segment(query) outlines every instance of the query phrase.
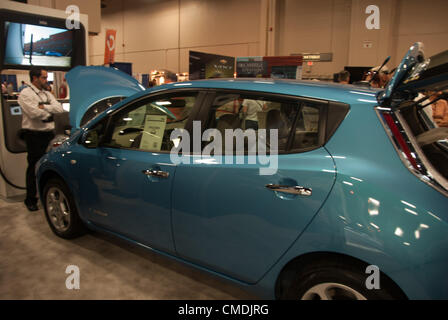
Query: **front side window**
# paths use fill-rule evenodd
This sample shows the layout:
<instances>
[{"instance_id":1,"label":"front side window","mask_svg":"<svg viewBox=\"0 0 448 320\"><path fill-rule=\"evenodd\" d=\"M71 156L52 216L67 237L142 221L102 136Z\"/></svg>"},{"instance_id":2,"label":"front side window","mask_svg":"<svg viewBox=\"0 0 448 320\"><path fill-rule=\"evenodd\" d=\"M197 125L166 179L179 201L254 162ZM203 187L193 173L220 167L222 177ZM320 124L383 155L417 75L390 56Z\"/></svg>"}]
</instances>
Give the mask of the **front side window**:
<instances>
[{"instance_id":1,"label":"front side window","mask_svg":"<svg viewBox=\"0 0 448 320\"><path fill-rule=\"evenodd\" d=\"M171 132L175 129L184 129L191 112L196 102L198 93L195 92L172 95L148 100L148 99L137 102L112 117L107 136L104 141L103 145L107 147L118 148L124 148L155 152L164 151L170 151L173 147L173 143L170 139Z\"/></svg>"}]
</instances>

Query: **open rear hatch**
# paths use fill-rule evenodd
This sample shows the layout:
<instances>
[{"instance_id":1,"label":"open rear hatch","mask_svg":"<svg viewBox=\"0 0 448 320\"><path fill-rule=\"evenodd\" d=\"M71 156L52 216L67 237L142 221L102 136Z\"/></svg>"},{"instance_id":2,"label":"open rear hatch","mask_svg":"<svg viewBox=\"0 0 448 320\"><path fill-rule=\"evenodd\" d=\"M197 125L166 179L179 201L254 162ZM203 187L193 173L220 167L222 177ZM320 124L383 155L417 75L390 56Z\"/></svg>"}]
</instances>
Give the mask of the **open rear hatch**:
<instances>
[{"instance_id":1,"label":"open rear hatch","mask_svg":"<svg viewBox=\"0 0 448 320\"><path fill-rule=\"evenodd\" d=\"M448 196L448 128L438 126L432 116L432 107L439 99L443 105L442 99L448 99L448 50L426 59L423 50L423 44L415 43L409 50L401 62L391 80L384 91L380 92L377 97L380 105L376 110L400 157L407 167L423 181L434 187Z\"/></svg>"},{"instance_id":2,"label":"open rear hatch","mask_svg":"<svg viewBox=\"0 0 448 320\"><path fill-rule=\"evenodd\" d=\"M384 90L378 94L378 100L381 105L390 107L395 109L401 105L403 101L408 101L414 99L419 93L427 91L442 91L448 89L448 50L426 59L424 55L423 44L418 42L411 47L402 60L396 70L392 78Z\"/></svg>"}]
</instances>

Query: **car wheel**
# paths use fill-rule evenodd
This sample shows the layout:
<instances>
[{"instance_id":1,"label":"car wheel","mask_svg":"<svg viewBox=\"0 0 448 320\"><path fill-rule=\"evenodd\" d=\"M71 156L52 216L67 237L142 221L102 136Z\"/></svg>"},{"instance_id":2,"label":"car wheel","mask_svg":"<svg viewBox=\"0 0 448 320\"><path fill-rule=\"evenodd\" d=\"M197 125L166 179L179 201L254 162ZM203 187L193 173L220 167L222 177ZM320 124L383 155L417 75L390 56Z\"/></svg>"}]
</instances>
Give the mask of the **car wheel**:
<instances>
[{"instance_id":1,"label":"car wheel","mask_svg":"<svg viewBox=\"0 0 448 320\"><path fill-rule=\"evenodd\" d=\"M75 238L86 233L87 229L81 220L79 216L72 196L68 188L62 180L58 179L50 179L45 185L43 195L44 198L42 202L44 206L46 218L53 232L60 237L67 239Z\"/></svg>"},{"instance_id":2,"label":"car wheel","mask_svg":"<svg viewBox=\"0 0 448 320\"><path fill-rule=\"evenodd\" d=\"M304 269L297 273L281 297L282 299L297 300L297 299L304 300L385 300L406 299L404 295L392 281L382 273L380 275L380 289L367 289L366 281L370 274L365 273L366 267L351 266L347 264L320 262Z\"/></svg>"}]
</instances>

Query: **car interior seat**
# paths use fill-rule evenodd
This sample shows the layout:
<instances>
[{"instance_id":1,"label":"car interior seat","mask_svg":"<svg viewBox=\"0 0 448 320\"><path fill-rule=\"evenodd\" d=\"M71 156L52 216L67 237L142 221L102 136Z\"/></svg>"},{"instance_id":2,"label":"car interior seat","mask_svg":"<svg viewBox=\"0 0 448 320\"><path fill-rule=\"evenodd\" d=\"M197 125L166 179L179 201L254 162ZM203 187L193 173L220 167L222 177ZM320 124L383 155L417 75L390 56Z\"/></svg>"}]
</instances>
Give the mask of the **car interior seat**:
<instances>
[{"instance_id":1,"label":"car interior seat","mask_svg":"<svg viewBox=\"0 0 448 320\"><path fill-rule=\"evenodd\" d=\"M216 127L219 131L223 140L222 143L223 148L222 150L223 154L225 153L226 149L226 148L230 148L230 146L226 146L225 141L225 130L228 129L234 130L240 128L241 128L241 121L238 116L237 114L223 114L217 121ZM228 150L228 152L232 152L232 154L236 154L233 152L236 151L236 139L234 138L233 144L233 148Z\"/></svg>"},{"instance_id":2,"label":"car interior seat","mask_svg":"<svg viewBox=\"0 0 448 320\"><path fill-rule=\"evenodd\" d=\"M287 145L289 135L291 128L291 124L283 117L279 109L272 109L267 112L266 119L267 142L270 147L270 129L278 129L278 150L285 150Z\"/></svg>"}]
</instances>

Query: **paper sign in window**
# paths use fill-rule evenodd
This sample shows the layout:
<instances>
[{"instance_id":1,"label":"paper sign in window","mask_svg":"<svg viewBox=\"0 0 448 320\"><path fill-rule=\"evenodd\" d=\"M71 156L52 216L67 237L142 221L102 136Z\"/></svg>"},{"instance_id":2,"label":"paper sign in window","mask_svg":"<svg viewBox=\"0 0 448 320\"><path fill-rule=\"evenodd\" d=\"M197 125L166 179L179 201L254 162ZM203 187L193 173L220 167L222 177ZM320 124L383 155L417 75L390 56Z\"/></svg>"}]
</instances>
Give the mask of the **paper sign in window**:
<instances>
[{"instance_id":1,"label":"paper sign in window","mask_svg":"<svg viewBox=\"0 0 448 320\"><path fill-rule=\"evenodd\" d=\"M161 151L163 137L166 125L166 121L167 117L164 115L146 115L144 129L140 145L140 149L147 150Z\"/></svg>"},{"instance_id":2,"label":"paper sign in window","mask_svg":"<svg viewBox=\"0 0 448 320\"><path fill-rule=\"evenodd\" d=\"M129 127L139 127L141 128L144 124L145 117L146 113L146 106L138 108L135 110L128 113L127 118L130 120L125 124Z\"/></svg>"}]
</instances>

